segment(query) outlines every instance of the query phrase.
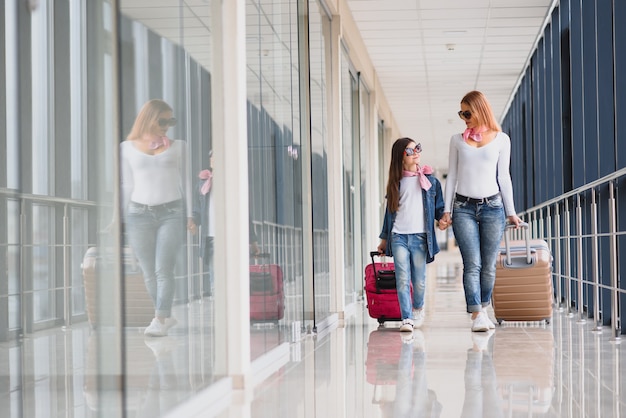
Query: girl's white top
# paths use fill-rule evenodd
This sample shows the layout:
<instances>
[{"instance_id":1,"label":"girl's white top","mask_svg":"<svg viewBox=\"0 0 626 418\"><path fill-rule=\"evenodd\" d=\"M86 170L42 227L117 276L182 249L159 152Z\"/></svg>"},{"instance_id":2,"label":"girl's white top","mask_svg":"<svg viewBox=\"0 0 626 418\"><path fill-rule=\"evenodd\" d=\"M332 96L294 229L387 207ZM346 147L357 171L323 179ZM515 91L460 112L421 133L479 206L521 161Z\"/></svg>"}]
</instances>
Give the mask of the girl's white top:
<instances>
[{"instance_id":1,"label":"girl's white top","mask_svg":"<svg viewBox=\"0 0 626 418\"><path fill-rule=\"evenodd\" d=\"M494 195L501 191L506 216L516 215L514 204L512 183L509 171L511 146L509 136L502 132L498 132L495 138L488 144L479 148L468 145L460 134L453 135L450 141L449 150L449 168L445 190L445 212L452 212L452 206L454 199L455 193L468 197L479 199Z\"/></svg>"},{"instance_id":2,"label":"girl's white top","mask_svg":"<svg viewBox=\"0 0 626 418\"><path fill-rule=\"evenodd\" d=\"M425 233L423 197L422 190L418 176L411 176L409 177L403 177L400 181L400 189L399 206L393 226L392 232L402 234Z\"/></svg>"}]
</instances>

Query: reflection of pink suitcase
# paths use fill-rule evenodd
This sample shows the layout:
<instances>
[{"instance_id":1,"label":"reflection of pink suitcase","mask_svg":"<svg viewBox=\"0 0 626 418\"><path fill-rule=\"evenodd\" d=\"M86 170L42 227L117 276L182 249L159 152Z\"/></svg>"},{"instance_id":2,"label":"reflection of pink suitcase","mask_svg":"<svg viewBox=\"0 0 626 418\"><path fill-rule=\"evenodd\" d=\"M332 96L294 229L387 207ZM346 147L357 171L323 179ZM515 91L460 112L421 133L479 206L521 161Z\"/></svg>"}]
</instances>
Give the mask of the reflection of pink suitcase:
<instances>
[{"instance_id":1,"label":"reflection of pink suitcase","mask_svg":"<svg viewBox=\"0 0 626 418\"><path fill-rule=\"evenodd\" d=\"M276 321L284 318L285 303L283 279L283 272L278 264L254 264L250 266L250 319L253 321ZM250 256L257 262L262 258L270 258L268 253Z\"/></svg>"},{"instance_id":2,"label":"reflection of pink suitcase","mask_svg":"<svg viewBox=\"0 0 626 418\"><path fill-rule=\"evenodd\" d=\"M376 250L369 253L373 262L365 267L365 287L368 311L371 317L377 319L381 326L386 321L398 321L402 320L396 287L395 272L395 267L393 262L375 262L374 257L380 255Z\"/></svg>"},{"instance_id":3,"label":"reflection of pink suitcase","mask_svg":"<svg viewBox=\"0 0 626 418\"><path fill-rule=\"evenodd\" d=\"M394 385L397 383L400 358L403 346L403 342L396 330L387 328L381 328L371 332L368 336L366 366L366 381L375 385ZM410 369L411 377L413 374L413 364L411 355L411 364L407 365Z\"/></svg>"}]
</instances>

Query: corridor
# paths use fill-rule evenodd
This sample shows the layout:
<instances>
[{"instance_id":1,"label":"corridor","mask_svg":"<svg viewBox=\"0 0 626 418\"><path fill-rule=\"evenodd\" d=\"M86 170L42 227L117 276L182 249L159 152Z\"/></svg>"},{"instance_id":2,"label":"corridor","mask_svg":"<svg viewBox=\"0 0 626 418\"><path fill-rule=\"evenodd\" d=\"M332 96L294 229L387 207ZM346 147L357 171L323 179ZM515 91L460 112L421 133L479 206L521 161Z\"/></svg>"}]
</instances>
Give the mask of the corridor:
<instances>
[{"instance_id":1,"label":"corridor","mask_svg":"<svg viewBox=\"0 0 626 418\"><path fill-rule=\"evenodd\" d=\"M566 312L555 308L552 323L504 323L491 333L471 333L469 316L464 311L460 256L456 250L441 252L428 268L425 325L411 335L401 334L393 322L382 328L368 314L362 303L357 303L357 314L317 335L304 333L298 341L276 346L269 358L260 357L263 368L256 366L251 393L232 391L219 383L203 390L207 382L198 382L198 367L211 369L211 364L198 364L195 359L210 363L213 355L193 342L204 340L188 336L211 332L199 313L211 310L194 305L177 307L177 316L181 319L181 330L163 339L145 338L138 328L127 328L128 361L125 411L127 417L251 417L255 418L398 417L600 417L605 418L626 416L625 345L610 340L610 332L592 332L592 320L580 323ZM10 412L7 417L49 418L56 417L75 418L103 416L97 409L96 376L93 333L88 326L79 324L70 329L59 328L34 334L15 344L2 343L2 383L11 387L3 394L0 410ZM251 349L267 349L275 332L266 332L257 323ZM18 367L19 362L33 367Z\"/></svg>"}]
</instances>

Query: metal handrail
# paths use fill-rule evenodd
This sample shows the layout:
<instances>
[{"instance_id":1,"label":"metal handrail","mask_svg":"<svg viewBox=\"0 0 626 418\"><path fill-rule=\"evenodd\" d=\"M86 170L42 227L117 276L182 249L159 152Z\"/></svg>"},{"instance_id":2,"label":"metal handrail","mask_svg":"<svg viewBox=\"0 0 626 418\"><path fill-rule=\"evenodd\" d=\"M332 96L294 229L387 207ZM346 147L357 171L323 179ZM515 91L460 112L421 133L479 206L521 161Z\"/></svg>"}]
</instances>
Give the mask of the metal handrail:
<instances>
[{"instance_id":1,"label":"metal handrail","mask_svg":"<svg viewBox=\"0 0 626 418\"><path fill-rule=\"evenodd\" d=\"M618 218L621 213L626 213L626 207L619 209L615 193L615 182L626 175L626 167L532 207L520 213L520 217L527 219L532 226L531 231L539 238L547 240L553 253L555 265L553 272L555 284L555 301L561 311L567 311L568 316L577 316L578 322L584 322L591 316L594 322L594 331L601 331L602 317L606 318L610 316L611 341L619 342L622 331L620 317L620 295L626 295L626 289L620 288L620 273L617 250L617 237L626 234L626 231L618 231ZM610 274L609 280L602 281L599 258L598 241L600 237L609 239L609 260L610 268L604 270L604 274ZM603 213L599 213L596 189L602 186L609 186L608 206ZM610 295L610 312L602 312L600 305L601 289L609 289ZM593 312L584 313L584 290L588 290L593 308ZM601 218L608 219L608 230L600 231L598 222ZM583 232L583 221L588 220L590 231ZM591 191L591 200L581 199L581 196ZM586 252L582 249L585 239L590 242ZM584 277L585 266L589 269L590 280ZM575 300L572 293L576 291ZM548 215L543 217L544 210Z\"/></svg>"}]
</instances>

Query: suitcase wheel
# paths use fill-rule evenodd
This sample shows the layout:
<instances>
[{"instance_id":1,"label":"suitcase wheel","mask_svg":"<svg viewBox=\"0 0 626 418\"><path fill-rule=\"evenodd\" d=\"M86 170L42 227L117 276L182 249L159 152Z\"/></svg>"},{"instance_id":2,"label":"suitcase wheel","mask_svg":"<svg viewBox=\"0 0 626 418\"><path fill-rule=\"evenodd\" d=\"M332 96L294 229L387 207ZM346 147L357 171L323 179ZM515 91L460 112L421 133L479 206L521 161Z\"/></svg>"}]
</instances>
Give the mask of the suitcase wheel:
<instances>
[{"instance_id":1,"label":"suitcase wheel","mask_svg":"<svg viewBox=\"0 0 626 418\"><path fill-rule=\"evenodd\" d=\"M498 325L502 325L501 324L503 320L499 318L497 318L497 321Z\"/></svg>"}]
</instances>

